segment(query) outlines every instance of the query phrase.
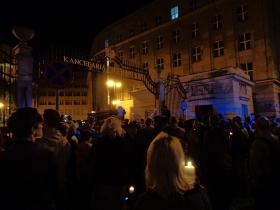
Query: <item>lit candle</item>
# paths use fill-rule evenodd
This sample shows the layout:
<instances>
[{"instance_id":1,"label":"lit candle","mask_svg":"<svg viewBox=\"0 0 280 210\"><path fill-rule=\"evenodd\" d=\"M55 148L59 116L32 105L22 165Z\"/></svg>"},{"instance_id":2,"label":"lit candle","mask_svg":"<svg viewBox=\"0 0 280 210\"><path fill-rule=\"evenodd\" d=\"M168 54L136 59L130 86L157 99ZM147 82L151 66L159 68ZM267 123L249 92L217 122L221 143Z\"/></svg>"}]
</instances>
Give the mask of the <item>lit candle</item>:
<instances>
[{"instance_id":1,"label":"lit candle","mask_svg":"<svg viewBox=\"0 0 280 210\"><path fill-rule=\"evenodd\" d=\"M185 164L185 169L188 182L190 185L191 186L193 187L195 183L196 178L195 171L195 167L193 166L191 161L188 161L186 166Z\"/></svg>"},{"instance_id":2,"label":"lit candle","mask_svg":"<svg viewBox=\"0 0 280 210\"><path fill-rule=\"evenodd\" d=\"M135 189L134 186L131 185L129 188L129 192L130 194L134 193Z\"/></svg>"}]
</instances>

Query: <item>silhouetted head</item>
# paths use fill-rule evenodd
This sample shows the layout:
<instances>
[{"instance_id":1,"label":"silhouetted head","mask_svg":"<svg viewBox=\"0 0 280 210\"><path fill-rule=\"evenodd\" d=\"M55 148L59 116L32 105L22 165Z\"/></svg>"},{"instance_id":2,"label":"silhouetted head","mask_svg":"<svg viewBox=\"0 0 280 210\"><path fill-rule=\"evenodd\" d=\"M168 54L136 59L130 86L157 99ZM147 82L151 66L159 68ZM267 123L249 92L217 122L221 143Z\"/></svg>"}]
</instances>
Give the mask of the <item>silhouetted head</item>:
<instances>
[{"instance_id":1,"label":"silhouetted head","mask_svg":"<svg viewBox=\"0 0 280 210\"><path fill-rule=\"evenodd\" d=\"M27 108L21 108L19 109L11 115L7 122L8 128L15 136L19 138L23 138L32 137L33 131L38 125L40 123L42 123L42 118L41 116L35 108L25 107Z\"/></svg>"},{"instance_id":2,"label":"silhouetted head","mask_svg":"<svg viewBox=\"0 0 280 210\"><path fill-rule=\"evenodd\" d=\"M45 123L47 127L52 128L58 128L58 127L60 123L60 117L59 112L53 109L46 109L44 112L43 116L44 120Z\"/></svg>"}]
</instances>

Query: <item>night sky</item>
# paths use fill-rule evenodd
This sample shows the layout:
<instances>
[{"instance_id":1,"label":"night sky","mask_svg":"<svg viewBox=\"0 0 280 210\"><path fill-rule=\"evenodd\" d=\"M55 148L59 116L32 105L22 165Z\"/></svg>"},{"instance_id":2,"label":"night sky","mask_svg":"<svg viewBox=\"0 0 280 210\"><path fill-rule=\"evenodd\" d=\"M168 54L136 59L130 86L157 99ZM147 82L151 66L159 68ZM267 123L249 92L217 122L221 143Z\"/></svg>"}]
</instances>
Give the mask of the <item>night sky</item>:
<instances>
[{"instance_id":1,"label":"night sky","mask_svg":"<svg viewBox=\"0 0 280 210\"><path fill-rule=\"evenodd\" d=\"M5 10L1 4L0 19L0 39L12 45L10 46L16 45L17 41L12 35L11 30L16 25L26 26L35 30L35 37L29 44L34 48L39 49L47 47L52 45L57 46L63 46L88 50L95 35L105 27L116 20L127 15L153 0L106 0L98 2L97 0L85 0L71 1L61 0L35 1L36 3L18 0L6 2Z\"/></svg>"}]
</instances>

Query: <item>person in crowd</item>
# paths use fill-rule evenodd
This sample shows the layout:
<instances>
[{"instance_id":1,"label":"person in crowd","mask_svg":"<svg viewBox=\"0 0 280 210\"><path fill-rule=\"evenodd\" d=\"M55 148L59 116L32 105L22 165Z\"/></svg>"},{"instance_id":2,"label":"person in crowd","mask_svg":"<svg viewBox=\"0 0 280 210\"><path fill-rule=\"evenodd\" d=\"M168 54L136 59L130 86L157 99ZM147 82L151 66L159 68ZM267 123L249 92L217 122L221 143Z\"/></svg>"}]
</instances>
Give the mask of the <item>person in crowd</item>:
<instances>
[{"instance_id":1,"label":"person in crowd","mask_svg":"<svg viewBox=\"0 0 280 210\"><path fill-rule=\"evenodd\" d=\"M248 161L249 157L250 139L247 129L242 126L242 121L241 117L237 116L233 118L232 123L232 128L230 138L231 147L232 165L234 186L234 190L235 196L247 195L248 191Z\"/></svg>"},{"instance_id":2,"label":"person in crowd","mask_svg":"<svg viewBox=\"0 0 280 210\"><path fill-rule=\"evenodd\" d=\"M110 117L105 120L100 131L101 137L96 140L93 144L91 152L91 168L93 185L93 189L92 208L96 210L104 209L119 210L123 207L123 187L127 184L126 181L128 180L127 173L127 162L129 158L125 149L125 132L122 127L121 120L116 117Z\"/></svg>"},{"instance_id":3,"label":"person in crowd","mask_svg":"<svg viewBox=\"0 0 280 210\"><path fill-rule=\"evenodd\" d=\"M65 141L61 133L58 129L60 125L60 116L59 112L53 109L44 110L43 118L44 122L43 135L44 136L36 141L39 147L47 149L53 152L55 157L57 170L58 174L57 175L57 201L59 204L59 208L62 209L64 208L66 199L66 183L67 179L66 176L67 160L69 156L69 144L65 144Z\"/></svg>"},{"instance_id":4,"label":"person in crowd","mask_svg":"<svg viewBox=\"0 0 280 210\"><path fill-rule=\"evenodd\" d=\"M36 140L41 139L43 136L43 118L41 117L40 119L33 131L34 137Z\"/></svg>"},{"instance_id":5,"label":"person in crowd","mask_svg":"<svg viewBox=\"0 0 280 210\"><path fill-rule=\"evenodd\" d=\"M51 210L55 209L55 196L56 174L55 160L53 154L50 150L39 147L35 142L37 134L42 132L42 127L37 125L42 123L42 118L35 108L21 108L14 112L8 120L7 126L9 131L13 133L13 144L8 148L0 159L1 172L0 175L0 206L1 210L36 210L40 209L45 210Z\"/></svg>"},{"instance_id":6,"label":"person in crowd","mask_svg":"<svg viewBox=\"0 0 280 210\"><path fill-rule=\"evenodd\" d=\"M176 118L177 117L172 116L170 119L169 125L168 128L169 132L172 132L172 135L178 137L178 138L183 140L185 136L185 129L178 126L178 122Z\"/></svg>"},{"instance_id":7,"label":"person in crowd","mask_svg":"<svg viewBox=\"0 0 280 210\"><path fill-rule=\"evenodd\" d=\"M231 200L232 196L232 174L231 157L229 149L229 136L225 129L222 125L223 120L220 115L213 115L210 119L209 124L209 128L205 131L201 151L201 178L204 185L208 191L211 202L214 210L222 210L227 209Z\"/></svg>"},{"instance_id":8,"label":"person in crowd","mask_svg":"<svg viewBox=\"0 0 280 210\"><path fill-rule=\"evenodd\" d=\"M134 210L204 210L209 210L212 208L205 189L201 185L195 184L196 185L190 184L185 166L185 155L179 139L175 137L171 136L164 132L160 132L152 142L149 147L147 155L147 161L145 175L147 190L144 194L139 197L137 202L135 205Z\"/></svg>"},{"instance_id":9,"label":"person in crowd","mask_svg":"<svg viewBox=\"0 0 280 210\"><path fill-rule=\"evenodd\" d=\"M160 115L158 115L154 117L154 135L152 139L153 139L162 131L168 126L168 120L169 120L166 116Z\"/></svg>"},{"instance_id":10,"label":"person in crowd","mask_svg":"<svg viewBox=\"0 0 280 210\"><path fill-rule=\"evenodd\" d=\"M168 121L170 119L171 115L170 111L164 101L163 101L161 105L160 110L161 115L167 117Z\"/></svg>"},{"instance_id":11,"label":"person in crowd","mask_svg":"<svg viewBox=\"0 0 280 210\"><path fill-rule=\"evenodd\" d=\"M279 165L280 159L280 146L279 139L275 136L271 134L270 127L270 123L268 118L261 116L256 120L256 126L255 137L250 149L249 169L252 188L252 192L255 199L255 210L267 209L272 210L280 209L279 200L279 193L276 192L280 187L280 169Z\"/></svg>"},{"instance_id":12,"label":"person in crowd","mask_svg":"<svg viewBox=\"0 0 280 210\"><path fill-rule=\"evenodd\" d=\"M92 145L92 135L90 131L88 130L82 130L81 136L81 140L78 145L77 148L77 156L78 174L79 180L83 182L85 179L88 184L89 165L88 163L89 161L90 152Z\"/></svg>"},{"instance_id":13,"label":"person in crowd","mask_svg":"<svg viewBox=\"0 0 280 210\"><path fill-rule=\"evenodd\" d=\"M1 131L0 132L0 157L1 155L5 150L4 143L4 138Z\"/></svg>"},{"instance_id":14,"label":"person in crowd","mask_svg":"<svg viewBox=\"0 0 280 210\"><path fill-rule=\"evenodd\" d=\"M77 153L76 151L77 159L77 171L78 183L79 191L78 196L79 194L79 199L80 205L79 203L79 208L85 210L90 209L91 189L92 191L90 184L90 168L89 161L90 153L92 145L92 134L90 130L86 129L81 131L81 139L77 147Z\"/></svg>"}]
</instances>

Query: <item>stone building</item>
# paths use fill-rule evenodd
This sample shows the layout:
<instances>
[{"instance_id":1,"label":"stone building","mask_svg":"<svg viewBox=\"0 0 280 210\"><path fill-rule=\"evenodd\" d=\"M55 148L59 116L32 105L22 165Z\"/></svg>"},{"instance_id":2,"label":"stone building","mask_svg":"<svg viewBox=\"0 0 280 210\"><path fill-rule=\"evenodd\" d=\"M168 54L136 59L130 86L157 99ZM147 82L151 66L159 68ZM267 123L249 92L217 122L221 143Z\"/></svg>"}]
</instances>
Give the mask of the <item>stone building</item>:
<instances>
[{"instance_id":1,"label":"stone building","mask_svg":"<svg viewBox=\"0 0 280 210\"><path fill-rule=\"evenodd\" d=\"M187 114L187 118L205 112L221 112L225 115L244 115L252 113L265 114L271 116L279 115L280 103L279 75L280 53L280 2L276 0L188 0L164 1L156 0L108 26L95 37L92 47L92 55L97 57L107 54L108 49L124 62L147 69L155 82L161 78L164 84L168 84L168 75L175 75L180 81L186 92L186 100L189 109L183 114L179 104L184 100L174 89L166 87L165 100L173 115ZM145 88L141 82L120 78L123 83L122 94L127 93L131 102L131 115L136 114L143 117L148 116L155 106L154 98ZM204 99L199 91L205 94L205 90L197 87L189 88L193 84L206 84L210 82L210 78L222 82L225 88L230 85L230 94L241 101L230 100L228 92L219 93L219 105L214 105L218 102L212 98ZM96 102L95 108L100 110L108 108L107 98L109 94L104 90L104 94L97 93L94 98ZM110 74L105 75L97 75L95 86L97 88L105 87L105 80ZM235 75L231 79L225 75ZM210 88L220 88L216 84ZM222 105L223 97L227 102ZM157 70L161 70L161 74L157 75ZM121 98L122 102L128 98ZM221 76L218 71L224 72ZM107 49L105 43L110 46ZM109 70L115 67L109 66ZM229 107L224 111L225 107Z\"/></svg>"},{"instance_id":2,"label":"stone building","mask_svg":"<svg viewBox=\"0 0 280 210\"><path fill-rule=\"evenodd\" d=\"M12 49L13 48L0 39L0 127L5 126L8 118L12 112L16 109L15 94L15 85L16 67Z\"/></svg>"}]
</instances>

